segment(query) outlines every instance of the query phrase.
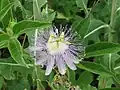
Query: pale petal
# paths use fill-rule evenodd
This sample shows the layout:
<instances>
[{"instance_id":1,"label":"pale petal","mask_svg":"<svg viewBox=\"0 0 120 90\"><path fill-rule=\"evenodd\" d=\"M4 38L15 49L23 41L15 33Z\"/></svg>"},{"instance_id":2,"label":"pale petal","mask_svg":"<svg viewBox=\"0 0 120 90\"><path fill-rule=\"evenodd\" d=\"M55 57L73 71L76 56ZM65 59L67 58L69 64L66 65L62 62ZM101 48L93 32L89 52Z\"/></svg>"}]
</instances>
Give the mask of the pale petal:
<instances>
[{"instance_id":1,"label":"pale petal","mask_svg":"<svg viewBox=\"0 0 120 90\"><path fill-rule=\"evenodd\" d=\"M63 57L66 63L70 69L75 70L76 70L76 66L74 64L72 60L67 53L64 53Z\"/></svg>"},{"instance_id":2,"label":"pale petal","mask_svg":"<svg viewBox=\"0 0 120 90\"><path fill-rule=\"evenodd\" d=\"M44 63L47 62L48 58L47 58L48 56L47 56L47 53L43 51L38 51L36 52L36 59L37 61L36 61L36 64L43 65ZM46 57L47 56L47 57Z\"/></svg>"},{"instance_id":3,"label":"pale petal","mask_svg":"<svg viewBox=\"0 0 120 90\"><path fill-rule=\"evenodd\" d=\"M57 57L56 55L56 61L58 68L59 72L63 75L66 73L66 68L65 63L63 59L62 55L58 55Z\"/></svg>"},{"instance_id":4,"label":"pale petal","mask_svg":"<svg viewBox=\"0 0 120 90\"><path fill-rule=\"evenodd\" d=\"M31 46L29 46L29 50L32 51L40 51L44 48L43 47Z\"/></svg>"},{"instance_id":5,"label":"pale petal","mask_svg":"<svg viewBox=\"0 0 120 90\"><path fill-rule=\"evenodd\" d=\"M77 44L79 45L70 45L69 47L73 50L79 51L80 52L84 51L84 48L82 44Z\"/></svg>"},{"instance_id":6,"label":"pale petal","mask_svg":"<svg viewBox=\"0 0 120 90\"><path fill-rule=\"evenodd\" d=\"M66 53L68 53L69 56L67 57L71 57L69 58L76 64L80 63L79 62L79 59L68 50Z\"/></svg>"},{"instance_id":7,"label":"pale petal","mask_svg":"<svg viewBox=\"0 0 120 90\"><path fill-rule=\"evenodd\" d=\"M45 75L49 75L51 72L53 68L55 61L53 57L51 56L50 56L47 61L47 66L46 70Z\"/></svg>"},{"instance_id":8,"label":"pale petal","mask_svg":"<svg viewBox=\"0 0 120 90\"><path fill-rule=\"evenodd\" d=\"M40 59L36 61L36 64L42 65L46 62L46 58L40 58Z\"/></svg>"}]
</instances>

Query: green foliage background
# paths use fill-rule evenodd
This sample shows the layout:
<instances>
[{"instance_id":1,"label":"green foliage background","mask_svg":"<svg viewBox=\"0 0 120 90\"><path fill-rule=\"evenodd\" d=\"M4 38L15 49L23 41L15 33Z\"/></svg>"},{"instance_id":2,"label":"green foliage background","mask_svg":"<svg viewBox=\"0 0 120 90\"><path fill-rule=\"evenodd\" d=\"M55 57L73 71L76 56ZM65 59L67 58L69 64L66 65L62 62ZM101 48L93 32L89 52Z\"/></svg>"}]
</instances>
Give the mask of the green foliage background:
<instances>
[{"instance_id":1,"label":"green foliage background","mask_svg":"<svg viewBox=\"0 0 120 90\"><path fill-rule=\"evenodd\" d=\"M120 21L120 0L0 0L0 89L3 90L120 90ZM45 76L45 70L40 67L35 65L34 61L26 51L26 48L32 43L28 40L31 36L31 32L33 32L37 29L43 30L43 28L49 28L53 23L56 24L60 24L60 23L64 24L68 23L72 25L72 29L76 31L78 35L78 37L83 43L85 47L85 51L84 60L77 64L77 71L72 71L68 68L66 74L62 76L54 69L49 76Z\"/></svg>"}]
</instances>

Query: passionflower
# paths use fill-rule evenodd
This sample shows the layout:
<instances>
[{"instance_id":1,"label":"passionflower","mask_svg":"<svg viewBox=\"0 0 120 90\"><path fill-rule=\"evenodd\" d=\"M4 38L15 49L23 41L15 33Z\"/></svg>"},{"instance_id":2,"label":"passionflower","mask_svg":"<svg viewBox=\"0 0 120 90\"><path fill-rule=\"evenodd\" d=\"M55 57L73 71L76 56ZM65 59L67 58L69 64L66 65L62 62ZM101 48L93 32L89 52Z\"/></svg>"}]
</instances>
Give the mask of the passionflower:
<instances>
[{"instance_id":1,"label":"passionflower","mask_svg":"<svg viewBox=\"0 0 120 90\"><path fill-rule=\"evenodd\" d=\"M66 67L68 66L70 69L75 70L76 70L76 68L75 64L78 64L81 60L83 57L84 48L80 41L77 39L76 34L77 36L76 32L75 32L70 29L72 28L67 25L66 26L60 25L58 29L56 26L54 26L51 28L47 30L42 31L44 32L37 33L35 44L35 48L31 49L34 50L36 55L35 54L36 64L37 64L46 66L46 70L45 75L49 75L54 67L57 67L59 72L63 75L66 73Z\"/></svg>"}]
</instances>

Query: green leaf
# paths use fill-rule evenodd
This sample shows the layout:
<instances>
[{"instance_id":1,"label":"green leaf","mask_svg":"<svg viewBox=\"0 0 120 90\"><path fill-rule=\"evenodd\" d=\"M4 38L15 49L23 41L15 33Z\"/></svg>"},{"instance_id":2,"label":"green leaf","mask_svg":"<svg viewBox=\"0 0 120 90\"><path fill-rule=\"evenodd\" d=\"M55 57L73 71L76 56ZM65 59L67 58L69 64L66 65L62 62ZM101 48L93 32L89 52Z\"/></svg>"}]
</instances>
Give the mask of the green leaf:
<instances>
[{"instance_id":1,"label":"green leaf","mask_svg":"<svg viewBox=\"0 0 120 90\"><path fill-rule=\"evenodd\" d=\"M87 86L82 89L83 90L97 90L97 88L90 85Z\"/></svg>"},{"instance_id":2,"label":"green leaf","mask_svg":"<svg viewBox=\"0 0 120 90\"><path fill-rule=\"evenodd\" d=\"M76 65L78 66L78 67L85 70L93 73L98 74L105 76L112 76L112 73L110 72L105 68L101 65L93 62L85 62L81 64Z\"/></svg>"},{"instance_id":3,"label":"green leaf","mask_svg":"<svg viewBox=\"0 0 120 90\"><path fill-rule=\"evenodd\" d=\"M93 16L97 19L100 20L101 20L106 23L109 23L110 18L111 14L111 7L109 6L113 6L108 4L107 4L106 0L102 0L104 1L101 1L95 5L95 6L92 11Z\"/></svg>"},{"instance_id":4,"label":"green leaf","mask_svg":"<svg viewBox=\"0 0 120 90\"><path fill-rule=\"evenodd\" d=\"M33 68L31 67L27 68L22 66L18 64L8 63L1 63L0 61L0 73L4 78L8 80L12 80L17 78L16 75L16 73L20 73L18 75L23 77L25 80L27 78L28 74L32 74L33 70Z\"/></svg>"},{"instance_id":5,"label":"green leaf","mask_svg":"<svg viewBox=\"0 0 120 90\"><path fill-rule=\"evenodd\" d=\"M44 69L43 71L39 66L36 66L34 69L32 76L33 79L36 80L37 84L37 88L41 90L44 90L45 89L42 83L42 81L45 81L47 77L45 75Z\"/></svg>"},{"instance_id":6,"label":"green leaf","mask_svg":"<svg viewBox=\"0 0 120 90\"><path fill-rule=\"evenodd\" d=\"M106 42L100 42L102 43L98 43L91 45L90 44L87 48L86 46L85 53L86 51L86 57L100 56L103 55L111 53L115 53L119 51L120 51L120 45L118 44Z\"/></svg>"},{"instance_id":7,"label":"green leaf","mask_svg":"<svg viewBox=\"0 0 120 90\"><path fill-rule=\"evenodd\" d=\"M120 90L120 88L106 88L104 89L99 89L102 90Z\"/></svg>"},{"instance_id":8,"label":"green leaf","mask_svg":"<svg viewBox=\"0 0 120 90\"><path fill-rule=\"evenodd\" d=\"M43 70L38 66L36 68L36 72L34 69L33 75L33 79L36 79L40 81L44 81L48 78L45 76L45 71ZM37 74L37 75L36 76L36 74Z\"/></svg>"},{"instance_id":9,"label":"green leaf","mask_svg":"<svg viewBox=\"0 0 120 90\"><path fill-rule=\"evenodd\" d=\"M45 90L45 88L42 84L41 81L38 80L37 83L37 90Z\"/></svg>"},{"instance_id":10,"label":"green leaf","mask_svg":"<svg viewBox=\"0 0 120 90\"><path fill-rule=\"evenodd\" d=\"M0 59L0 73L4 78L8 80L12 80L18 78L18 76L20 76L24 79L27 79L29 73L30 74L32 75L33 69L33 65L29 65L29 68L19 65L21 64L16 64L12 57L8 58Z\"/></svg>"},{"instance_id":11,"label":"green leaf","mask_svg":"<svg viewBox=\"0 0 120 90\"><path fill-rule=\"evenodd\" d=\"M105 23L100 20L94 19L93 18L90 22L89 30L88 33L89 33L99 27L103 25L105 25Z\"/></svg>"},{"instance_id":12,"label":"green leaf","mask_svg":"<svg viewBox=\"0 0 120 90\"><path fill-rule=\"evenodd\" d=\"M14 8L13 8L16 12L16 9L21 8L19 9L23 12L21 12L24 19L28 19L32 17L32 7L31 9L32 5L31 1L29 2L25 2L23 6L22 3L20 0L14 0ZM29 11L28 8L31 8ZM27 6L27 10L26 8ZM19 13L18 14L19 16Z\"/></svg>"},{"instance_id":13,"label":"green leaf","mask_svg":"<svg viewBox=\"0 0 120 90\"><path fill-rule=\"evenodd\" d=\"M0 22L11 8L12 8L13 4L9 3L11 4L9 4L3 8L0 12Z\"/></svg>"},{"instance_id":14,"label":"green leaf","mask_svg":"<svg viewBox=\"0 0 120 90\"><path fill-rule=\"evenodd\" d=\"M0 90L2 88L4 81L3 75L2 77L0 74Z\"/></svg>"},{"instance_id":15,"label":"green leaf","mask_svg":"<svg viewBox=\"0 0 120 90\"><path fill-rule=\"evenodd\" d=\"M52 22L54 20L56 13L57 12L52 12L48 14L47 20L50 22Z\"/></svg>"},{"instance_id":16,"label":"green leaf","mask_svg":"<svg viewBox=\"0 0 120 90\"><path fill-rule=\"evenodd\" d=\"M109 61L110 63L109 56L110 58L109 54L107 54L101 57L97 57L96 60L97 61L99 61L102 65L108 69L110 69L110 66ZM120 61L117 62L118 59L119 61L120 55L116 54L118 53L114 53L112 54L111 55L111 62L113 67L114 67L118 66L116 65L116 61L118 65L119 63L118 62Z\"/></svg>"},{"instance_id":17,"label":"green leaf","mask_svg":"<svg viewBox=\"0 0 120 90\"><path fill-rule=\"evenodd\" d=\"M114 84L112 78L110 77L103 76L99 76L98 78L99 82L98 85L99 89L108 88L109 88L113 85L111 84Z\"/></svg>"},{"instance_id":18,"label":"green leaf","mask_svg":"<svg viewBox=\"0 0 120 90\"><path fill-rule=\"evenodd\" d=\"M46 22L38 21L26 20L24 20L19 22L13 26L13 31L15 35L19 35L29 31L29 29L34 29L35 31L35 28L46 28L50 26L51 24Z\"/></svg>"},{"instance_id":19,"label":"green leaf","mask_svg":"<svg viewBox=\"0 0 120 90\"><path fill-rule=\"evenodd\" d=\"M12 8L11 8L4 17L1 22L2 22L2 23L4 27L4 28L8 27L10 21L13 16L12 13ZM5 7L11 3L13 3L8 0L1 0L1 10ZM15 4L14 3L14 5L15 5Z\"/></svg>"},{"instance_id":20,"label":"green leaf","mask_svg":"<svg viewBox=\"0 0 120 90\"><path fill-rule=\"evenodd\" d=\"M85 40L86 38L92 40L96 41L96 39L99 39L100 30L102 33L103 28L108 28L109 26L105 24L105 23L100 20L92 19L90 22L89 29L85 36L84 35Z\"/></svg>"},{"instance_id":21,"label":"green leaf","mask_svg":"<svg viewBox=\"0 0 120 90\"><path fill-rule=\"evenodd\" d=\"M56 18L60 19L64 19L69 20L69 17L67 17L61 13L57 12L57 14Z\"/></svg>"},{"instance_id":22,"label":"green leaf","mask_svg":"<svg viewBox=\"0 0 120 90\"><path fill-rule=\"evenodd\" d=\"M68 77L69 81L73 84L71 85L76 85L75 74L75 72L74 71L69 69L68 72ZM71 79L71 77L72 77L72 78Z\"/></svg>"},{"instance_id":23,"label":"green leaf","mask_svg":"<svg viewBox=\"0 0 120 90\"><path fill-rule=\"evenodd\" d=\"M68 72L68 80L73 84L71 85L77 86L75 85L80 85L78 86L82 89L87 86L92 82L92 73L86 71L82 72L79 73L82 73L78 76L77 77L79 77L76 81L76 75L79 75L75 73L75 71L69 69ZM71 79L71 77L72 77L72 78ZM86 79L86 77L87 77L87 78ZM81 83L81 81L82 81L82 82Z\"/></svg>"},{"instance_id":24,"label":"green leaf","mask_svg":"<svg viewBox=\"0 0 120 90\"><path fill-rule=\"evenodd\" d=\"M52 85L54 81L55 72L52 71L48 78L50 86L52 87Z\"/></svg>"},{"instance_id":25,"label":"green leaf","mask_svg":"<svg viewBox=\"0 0 120 90\"><path fill-rule=\"evenodd\" d=\"M8 46L9 51L13 59L19 64L22 64L20 65L26 66L26 64L23 58L23 53L22 48L19 41L15 38L11 38L9 41Z\"/></svg>"},{"instance_id":26,"label":"green leaf","mask_svg":"<svg viewBox=\"0 0 120 90\"><path fill-rule=\"evenodd\" d=\"M76 26L75 24L73 28L72 26L73 30L74 30L78 32L78 35L79 33L82 39L86 34L88 31L89 26L90 22L90 17L88 17L82 20L83 21L78 21L76 24Z\"/></svg>"},{"instance_id":27,"label":"green leaf","mask_svg":"<svg viewBox=\"0 0 120 90\"><path fill-rule=\"evenodd\" d=\"M30 88L30 84L29 81L22 78L20 79L12 80L6 81L7 85L6 87L9 88L6 90L30 90L31 86Z\"/></svg>"},{"instance_id":28,"label":"green leaf","mask_svg":"<svg viewBox=\"0 0 120 90\"><path fill-rule=\"evenodd\" d=\"M47 4L47 0L33 0L33 8L34 18L38 20L42 19L41 18L41 8L46 2Z\"/></svg>"},{"instance_id":29,"label":"green leaf","mask_svg":"<svg viewBox=\"0 0 120 90\"><path fill-rule=\"evenodd\" d=\"M43 9L42 12L42 16L41 20L50 22L51 23L54 19L56 14L57 13L52 10L48 10L48 13L46 13L46 9Z\"/></svg>"},{"instance_id":30,"label":"green leaf","mask_svg":"<svg viewBox=\"0 0 120 90\"><path fill-rule=\"evenodd\" d=\"M72 29L75 30L77 30L75 29L79 26L80 22L84 19L81 17L76 17L75 20L72 25Z\"/></svg>"},{"instance_id":31,"label":"green leaf","mask_svg":"<svg viewBox=\"0 0 120 90\"><path fill-rule=\"evenodd\" d=\"M6 34L0 34L0 48L8 47L7 46L8 42L10 37Z\"/></svg>"},{"instance_id":32,"label":"green leaf","mask_svg":"<svg viewBox=\"0 0 120 90\"><path fill-rule=\"evenodd\" d=\"M77 83L81 88L82 89L87 86L91 83L93 79L92 80L93 76L92 78L92 73L88 72L89 71L85 71L82 73L81 74L78 79L77 82ZM87 78L86 79L86 77L87 77ZM82 81L82 82L81 83L81 81Z\"/></svg>"},{"instance_id":33,"label":"green leaf","mask_svg":"<svg viewBox=\"0 0 120 90\"><path fill-rule=\"evenodd\" d=\"M87 8L87 6L88 0L76 0L76 2L77 6L83 9Z\"/></svg>"},{"instance_id":34,"label":"green leaf","mask_svg":"<svg viewBox=\"0 0 120 90\"><path fill-rule=\"evenodd\" d=\"M76 0L77 7L79 7L83 9L85 11L86 15L87 17L89 13L89 11L88 13L87 6L88 0Z\"/></svg>"}]
</instances>

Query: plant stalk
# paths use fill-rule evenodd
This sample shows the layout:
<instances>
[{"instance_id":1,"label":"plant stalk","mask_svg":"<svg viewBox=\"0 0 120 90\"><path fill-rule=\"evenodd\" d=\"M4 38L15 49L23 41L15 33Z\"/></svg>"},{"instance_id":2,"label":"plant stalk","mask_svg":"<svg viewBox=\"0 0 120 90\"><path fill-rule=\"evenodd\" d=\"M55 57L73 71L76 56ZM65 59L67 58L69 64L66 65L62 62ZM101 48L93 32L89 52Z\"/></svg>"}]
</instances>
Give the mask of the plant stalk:
<instances>
[{"instance_id":1,"label":"plant stalk","mask_svg":"<svg viewBox=\"0 0 120 90\"><path fill-rule=\"evenodd\" d=\"M112 0L112 5L111 18L110 23L111 29L114 21L114 17L116 8L116 0Z\"/></svg>"},{"instance_id":2,"label":"plant stalk","mask_svg":"<svg viewBox=\"0 0 120 90\"><path fill-rule=\"evenodd\" d=\"M111 27L108 34L108 42L113 42L113 41L114 37L113 39L114 35L113 36L114 32L113 26L114 22L114 18L116 6L116 0L112 0L112 8L110 22L110 27ZM109 54L109 67L110 71L112 71L112 67L111 54Z\"/></svg>"},{"instance_id":3,"label":"plant stalk","mask_svg":"<svg viewBox=\"0 0 120 90\"><path fill-rule=\"evenodd\" d=\"M108 35L108 42L114 42L114 33L115 33L113 25L114 25L114 20L116 8L116 1L118 0L112 0L112 8L111 15L110 22L109 26L110 24L110 29ZM111 57L112 59L112 54L110 52L109 57L109 68L112 73L112 70L114 70L112 67L112 61ZM118 81L119 79L115 76L117 75L113 76L113 81L114 79L116 83L120 85L120 82Z\"/></svg>"}]
</instances>

